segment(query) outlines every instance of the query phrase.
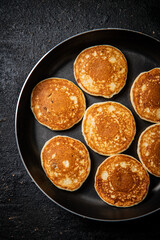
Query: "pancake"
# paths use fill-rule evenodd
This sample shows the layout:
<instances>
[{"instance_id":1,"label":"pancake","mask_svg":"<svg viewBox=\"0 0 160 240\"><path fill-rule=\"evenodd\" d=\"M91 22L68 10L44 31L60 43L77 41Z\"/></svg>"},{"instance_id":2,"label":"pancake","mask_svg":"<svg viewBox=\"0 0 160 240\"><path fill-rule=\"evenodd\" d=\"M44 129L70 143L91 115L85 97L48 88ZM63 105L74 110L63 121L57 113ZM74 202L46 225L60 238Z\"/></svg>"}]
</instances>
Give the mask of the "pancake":
<instances>
[{"instance_id":1,"label":"pancake","mask_svg":"<svg viewBox=\"0 0 160 240\"><path fill-rule=\"evenodd\" d=\"M82 123L82 133L84 137L86 142L91 149L100 154L107 156L119 153L125 150L129 147L131 143L134 138L136 130L135 121L133 116L130 110L123 105L119 103L115 102L111 102L107 101L109 102L96 103L92 105L86 110Z\"/></svg>"},{"instance_id":2,"label":"pancake","mask_svg":"<svg viewBox=\"0 0 160 240\"><path fill-rule=\"evenodd\" d=\"M81 52L77 57L74 63L74 72L75 78L78 84L83 90L91 95L100 96L107 98L111 98L113 95L118 93L124 86L126 82L127 74L127 62L125 57L123 53L118 49L112 46L106 45L97 45L99 46L94 46L86 49Z\"/></svg>"},{"instance_id":3,"label":"pancake","mask_svg":"<svg viewBox=\"0 0 160 240\"><path fill-rule=\"evenodd\" d=\"M42 166L46 174L53 184L57 187L64 190L70 191L74 191L81 187L81 186L88 176L90 171L90 159L89 154L87 149L83 143L75 139L65 136L56 136L47 141L42 149L41 154L41 160Z\"/></svg>"},{"instance_id":4,"label":"pancake","mask_svg":"<svg viewBox=\"0 0 160 240\"><path fill-rule=\"evenodd\" d=\"M36 119L40 123L53 130L65 130L70 128L81 120L84 114L86 106L84 96L82 92L75 84L68 80L59 78L50 78L42 81L37 84L34 88L32 92L31 99L31 108Z\"/></svg>"},{"instance_id":5,"label":"pancake","mask_svg":"<svg viewBox=\"0 0 160 240\"><path fill-rule=\"evenodd\" d=\"M145 129L141 134L139 138L138 143L137 152L140 160L146 169L152 174L158 177L160 177L160 124L154 124Z\"/></svg>"},{"instance_id":6,"label":"pancake","mask_svg":"<svg viewBox=\"0 0 160 240\"><path fill-rule=\"evenodd\" d=\"M118 154L110 157L105 160L101 164L98 168L95 177L95 187L96 191L101 199L110 205L118 207L130 207L139 203L145 198L148 192L149 184L150 183L149 176L144 168L141 163L134 158L130 156L122 154Z\"/></svg>"},{"instance_id":7,"label":"pancake","mask_svg":"<svg viewBox=\"0 0 160 240\"><path fill-rule=\"evenodd\" d=\"M147 72L144 72L138 75L133 84L131 90L130 94L131 102L135 110L139 116L141 118L150 122L156 123L160 123L160 68L155 68Z\"/></svg>"}]
</instances>

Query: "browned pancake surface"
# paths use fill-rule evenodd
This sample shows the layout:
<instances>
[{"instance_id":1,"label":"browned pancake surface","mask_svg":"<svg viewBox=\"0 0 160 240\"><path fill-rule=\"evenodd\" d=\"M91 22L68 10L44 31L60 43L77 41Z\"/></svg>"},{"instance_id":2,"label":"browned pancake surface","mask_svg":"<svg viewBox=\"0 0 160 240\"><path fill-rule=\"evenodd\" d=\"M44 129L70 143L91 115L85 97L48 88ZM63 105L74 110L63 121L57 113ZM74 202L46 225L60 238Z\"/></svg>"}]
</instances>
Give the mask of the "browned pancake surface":
<instances>
[{"instance_id":1,"label":"browned pancake surface","mask_svg":"<svg viewBox=\"0 0 160 240\"><path fill-rule=\"evenodd\" d=\"M144 199L148 192L149 182L150 182L149 177L146 171L143 167L142 164L132 157L124 154L118 154L120 155L115 155L108 158L98 167L95 178L95 188L98 194L102 200L111 205L119 207L129 207L139 203Z\"/></svg>"},{"instance_id":2,"label":"browned pancake surface","mask_svg":"<svg viewBox=\"0 0 160 240\"><path fill-rule=\"evenodd\" d=\"M43 168L46 174L53 184L59 188L70 191L73 191L78 189L86 179L90 171L90 159L89 154L87 149L82 142L72 138L65 136L56 136L48 141L44 146L41 152L41 160Z\"/></svg>"},{"instance_id":3,"label":"browned pancake surface","mask_svg":"<svg viewBox=\"0 0 160 240\"><path fill-rule=\"evenodd\" d=\"M154 124L147 128L143 131L139 138L138 145L138 149L137 147L139 157L142 163L149 172L154 175L158 177L160 177L160 124Z\"/></svg>"},{"instance_id":4,"label":"browned pancake surface","mask_svg":"<svg viewBox=\"0 0 160 240\"><path fill-rule=\"evenodd\" d=\"M87 143L92 149L100 154L108 156L114 154L119 153L127 149L131 143L134 137L136 129L135 125L135 121L133 116L130 110L121 104L116 102L104 102L102 103L98 103L94 104L87 109L84 116L82 124L82 132Z\"/></svg>"},{"instance_id":5,"label":"browned pancake surface","mask_svg":"<svg viewBox=\"0 0 160 240\"><path fill-rule=\"evenodd\" d=\"M85 110L85 99L83 94L81 90L74 84L72 82L65 79L55 78L51 78L42 81L38 83L35 87L32 92L31 99L31 108L37 120L42 124L48 127L53 130L63 130L71 128L75 124L81 120L84 114Z\"/></svg>"},{"instance_id":6,"label":"browned pancake surface","mask_svg":"<svg viewBox=\"0 0 160 240\"><path fill-rule=\"evenodd\" d=\"M98 46L94 46L86 49L81 52L76 59L74 65L74 70L75 78L77 82L82 89L88 93L92 95L102 96L108 98L112 97L113 95L117 93L122 89L125 84L127 76L127 62L122 52L118 49L112 46L106 45L100 45Z\"/></svg>"},{"instance_id":7,"label":"browned pancake surface","mask_svg":"<svg viewBox=\"0 0 160 240\"><path fill-rule=\"evenodd\" d=\"M137 113L141 118L151 122L155 122L156 123L160 122L160 68L155 68L151 70L150 71L141 73L135 80L132 86L131 91L131 101L134 108Z\"/></svg>"}]
</instances>

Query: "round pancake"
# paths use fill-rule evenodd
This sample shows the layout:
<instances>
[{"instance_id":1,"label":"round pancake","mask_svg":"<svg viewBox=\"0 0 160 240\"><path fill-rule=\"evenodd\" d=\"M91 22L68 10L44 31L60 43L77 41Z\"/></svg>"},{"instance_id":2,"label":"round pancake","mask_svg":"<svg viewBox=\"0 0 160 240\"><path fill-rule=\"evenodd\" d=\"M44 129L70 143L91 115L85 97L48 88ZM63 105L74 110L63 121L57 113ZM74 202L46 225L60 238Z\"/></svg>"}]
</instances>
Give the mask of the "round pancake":
<instances>
[{"instance_id":1,"label":"round pancake","mask_svg":"<svg viewBox=\"0 0 160 240\"><path fill-rule=\"evenodd\" d=\"M160 122L160 68L155 68L147 72L144 72L138 75L133 84L131 90L130 94L131 102L135 110L139 116L141 118L150 122L156 123Z\"/></svg>"},{"instance_id":2,"label":"round pancake","mask_svg":"<svg viewBox=\"0 0 160 240\"><path fill-rule=\"evenodd\" d=\"M46 174L53 184L57 187L64 190L70 191L74 191L81 187L81 186L88 176L90 171L90 159L89 154L87 149L83 143L75 139L65 136L56 136L47 141L42 149L41 154L41 160L42 166Z\"/></svg>"},{"instance_id":3,"label":"round pancake","mask_svg":"<svg viewBox=\"0 0 160 240\"><path fill-rule=\"evenodd\" d=\"M154 124L145 129L141 134L139 138L138 143L137 152L140 160L146 169L152 174L158 177L160 177L160 124Z\"/></svg>"},{"instance_id":4,"label":"round pancake","mask_svg":"<svg viewBox=\"0 0 160 240\"><path fill-rule=\"evenodd\" d=\"M133 116L130 110L121 104L116 102L104 102L100 103L96 103L92 105L86 110L82 123L82 132L86 142L90 148L96 152L103 155L107 156L122 152L128 148L134 138L136 130L135 121Z\"/></svg>"},{"instance_id":5,"label":"round pancake","mask_svg":"<svg viewBox=\"0 0 160 240\"><path fill-rule=\"evenodd\" d=\"M98 168L95 177L95 189L99 196L102 200L110 205L118 207L129 207L137 204L141 202L147 195L150 181L147 172L143 167L141 163L134 158L130 156L122 154L118 154L110 157L105 160Z\"/></svg>"},{"instance_id":6,"label":"round pancake","mask_svg":"<svg viewBox=\"0 0 160 240\"><path fill-rule=\"evenodd\" d=\"M34 88L32 92L31 99L31 108L35 117L38 121L40 123L53 130L65 130L70 128L81 120L84 114L86 106L84 96L82 92L75 84L68 80L59 78L50 78L42 81L37 84Z\"/></svg>"},{"instance_id":7,"label":"round pancake","mask_svg":"<svg viewBox=\"0 0 160 240\"><path fill-rule=\"evenodd\" d=\"M98 96L102 96L106 98L111 98L113 95L118 93L124 86L126 82L127 74L127 62L125 57L122 52L118 49L112 46L106 45L97 45L99 46L94 46L86 49L81 52L77 57L74 63L74 72L75 78L79 86L86 92L92 95Z\"/></svg>"}]
</instances>

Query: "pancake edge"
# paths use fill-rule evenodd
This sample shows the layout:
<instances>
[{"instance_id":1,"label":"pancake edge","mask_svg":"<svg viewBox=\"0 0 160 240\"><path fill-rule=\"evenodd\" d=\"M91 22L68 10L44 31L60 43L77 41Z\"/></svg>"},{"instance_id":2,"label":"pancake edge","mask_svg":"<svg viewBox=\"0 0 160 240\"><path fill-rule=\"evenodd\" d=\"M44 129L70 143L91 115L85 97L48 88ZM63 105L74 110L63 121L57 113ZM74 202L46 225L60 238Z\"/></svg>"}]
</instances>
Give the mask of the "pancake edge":
<instances>
[{"instance_id":1,"label":"pancake edge","mask_svg":"<svg viewBox=\"0 0 160 240\"><path fill-rule=\"evenodd\" d=\"M84 115L86 108L86 100L84 94L80 88L80 86L79 88L76 84L69 80L64 78L54 77L49 77L51 78L47 78L37 83L32 90L31 96L30 99L30 108L36 120L42 125L54 131L64 131L70 129L75 125L81 121ZM48 80L50 79L54 79L67 80L67 81L72 83L81 91L84 101L84 112L81 118L71 126L69 128L61 129L54 129L45 124L42 123L38 120L37 119L33 111L31 106L33 91L38 84L44 81Z\"/></svg>"},{"instance_id":2,"label":"pancake edge","mask_svg":"<svg viewBox=\"0 0 160 240\"><path fill-rule=\"evenodd\" d=\"M156 124L151 125L148 127L140 134L137 145L137 153L140 161L146 170L151 174L156 177L160 177L160 175L157 175L151 172L152 171L148 169L143 161L141 157L140 150L140 143L143 136L146 132L148 130L158 125L160 126L160 123L156 123Z\"/></svg>"},{"instance_id":3,"label":"pancake edge","mask_svg":"<svg viewBox=\"0 0 160 240\"><path fill-rule=\"evenodd\" d=\"M95 190L100 198L102 199L104 203L106 203L111 206L119 208L129 208L137 205L141 203L146 197L148 195L150 183L150 178L148 173L141 163L140 161L139 161L135 158L129 155L125 154L115 154L111 156L110 156L101 163L98 167L96 171L95 177L94 180L94 186ZM96 177L98 172L101 165L102 164L110 158L114 156L118 156L116 155L126 156L132 158L134 160L135 160L140 164L141 164L145 171L148 177L149 181L147 190L148 190L146 193L146 194L143 199L139 202L129 206L118 206L111 204L107 202L101 197L100 196L97 191L96 188L95 184L96 182Z\"/></svg>"},{"instance_id":4,"label":"pancake edge","mask_svg":"<svg viewBox=\"0 0 160 240\"><path fill-rule=\"evenodd\" d=\"M107 45L103 44L104 45L96 45L83 49L77 56L75 60L73 65L74 65L73 71L75 80L82 90L90 95L94 96L98 96L103 97L108 99L119 93L124 87L126 84L128 72L128 65L127 60L125 56L121 50L116 47L115 47L111 45ZM126 59L126 67L127 65L126 73L126 78L124 83L122 87L117 91L110 95L104 95L92 93L86 90L82 85L82 84L77 82L77 79L75 75L75 66L78 58L80 54L86 50L87 49L94 48L92 47L96 47L99 46L108 46L114 48L120 52L124 57L125 61Z\"/></svg>"},{"instance_id":5,"label":"pancake edge","mask_svg":"<svg viewBox=\"0 0 160 240\"><path fill-rule=\"evenodd\" d=\"M146 118L141 116L138 112L134 103L133 98L133 89L135 84L138 80L138 78L142 75L151 71L155 69L159 69L160 71L160 68L157 67L152 69L151 70L142 72L137 76L133 82L133 83L130 90L130 100L133 107L138 116L143 120L153 123L159 123L159 121L156 121L150 120Z\"/></svg>"},{"instance_id":6,"label":"pancake edge","mask_svg":"<svg viewBox=\"0 0 160 240\"><path fill-rule=\"evenodd\" d=\"M69 192L73 192L79 189L87 179L90 173L91 169L91 160L88 149L87 148L81 141L71 137L65 135L61 136L63 135L57 135L53 137L46 141L41 150L40 157L41 161L41 165L44 172L47 177L53 185L59 189L64 190ZM80 186L77 188L72 190L68 189L65 189L58 186L54 184L51 180L47 175L44 169L43 164L42 158L42 154L44 150L44 149L49 142L51 140L57 137L62 137L66 138L66 137L77 141L83 144L83 145L87 151L88 158L89 162L88 175L87 173L86 177L83 182L81 182Z\"/></svg>"},{"instance_id":7,"label":"pancake edge","mask_svg":"<svg viewBox=\"0 0 160 240\"><path fill-rule=\"evenodd\" d=\"M101 155L106 156L112 156L116 154L119 154L123 152L129 148L133 141L135 137L136 133L136 124L135 119L130 109L128 108L122 104L118 102L112 101L106 101L108 102L103 102L95 103L90 106L87 108L83 117L81 129L81 131L87 145L88 146L95 152ZM86 118L87 110L93 106L94 105L99 105L107 103L113 103L111 102L116 103L124 107L129 110L133 117L135 125L135 129L133 137L130 143L127 147L128 148L125 148L122 150L118 152L110 154L107 154L101 153L97 151L90 147L84 133L84 122Z\"/></svg>"}]
</instances>

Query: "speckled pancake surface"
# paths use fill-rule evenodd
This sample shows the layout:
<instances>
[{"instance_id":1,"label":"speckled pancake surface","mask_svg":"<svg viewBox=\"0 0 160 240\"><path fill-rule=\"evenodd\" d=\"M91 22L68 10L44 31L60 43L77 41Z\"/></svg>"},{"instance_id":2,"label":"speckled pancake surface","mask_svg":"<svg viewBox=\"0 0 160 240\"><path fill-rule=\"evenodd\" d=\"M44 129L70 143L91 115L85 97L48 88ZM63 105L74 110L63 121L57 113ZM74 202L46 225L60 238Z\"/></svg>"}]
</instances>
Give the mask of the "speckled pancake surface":
<instances>
[{"instance_id":1,"label":"speckled pancake surface","mask_svg":"<svg viewBox=\"0 0 160 240\"><path fill-rule=\"evenodd\" d=\"M88 176L90 171L90 159L88 151L84 144L78 140L65 136L56 136L46 142L46 143L42 149L41 154L41 160L42 166L46 174L53 184L57 187L64 190L72 191L76 190L81 187L81 186Z\"/></svg>"},{"instance_id":2,"label":"speckled pancake surface","mask_svg":"<svg viewBox=\"0 0 160 240\"><path fill-rule=\"evenodd\" d=\"M125 57L123 53L118 49L112 46L106 45L97 45L99 46L94 46L86 49L81 52L77 57L74 63L74 72L75 78L80 87L86 92L92 95L98 96L102 96L106 98L109 98L120 91L124 86L126 82L127 74L127 62Z\"/></svg>"},{"instance_id":3,"label":"speckled pancake surface","mask_svg":"<svg viewBox=\"0 0 160 240\"><path fill-rule=\"evenodd\" d=\"M119 153L127 149L130 145L135 135L136 130L135 121L133 116L130 110L123 105L119 103L115 102L104 102L100 103L96 103L92 105L86 110L82 123L82 132L86 142L91 149L100 154L108 156Z\"/></svg>"},{"instance_id":4,"label":"speckled pancake surface","mask_svg":"<svg viewBox=\"0 0 160 240\"><path fill-rule=\"evenodd\" d=\"M86 106L84 96L82 92L75 84L68 80L59 78L50 78L42 81L37 84L34 88L32 92L31 99L31 108L36 119L42 124L53 130L63 130L71 128L75 124L81 120L84 114Z\"/></svg>"},{"instance_id":5,"label":"speckled pancake surface","mask_svg":"<svg viewBox=\"0 0 160 240\"><path fill-rule=\"evenodd\" d=\"M95 188L99 196L102 200L110 205L121 207L129 207L137 204L141 202L147 195L150 181L147 172L139 161L132 157L127 155L122 154L118 154L110 157L105 160L101 164L98 168L96 173L95 180Z\"/></svg>"},{"instance_id":6,"label":"speckled pancake surface","mask_svg":"<svg viewBox=\"0 0 160 240\"><path fill-rule=\"evenodd\" d=\"M150 122L152 122L156 123L160 122L160 68L155 68L147 72L144 72L138 75L133 84L131 90L131 101L134 108L137 113L141 118Z\"/></svg>"},{"instance_id":7,"label":"speckled pancake surface","mask_svg":"<svg viewBox=\"0 0 160 240\"><path fill-rule=\"evenodd\" d=\"M153 124L144 130L141 134L139 138L137 151L140 160L146 169L152 174L158 177L160 177L160 124Z\"/></svg>"}]
</instances>

